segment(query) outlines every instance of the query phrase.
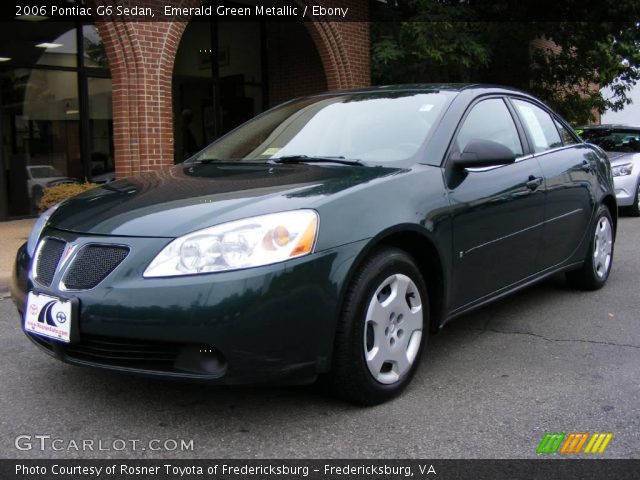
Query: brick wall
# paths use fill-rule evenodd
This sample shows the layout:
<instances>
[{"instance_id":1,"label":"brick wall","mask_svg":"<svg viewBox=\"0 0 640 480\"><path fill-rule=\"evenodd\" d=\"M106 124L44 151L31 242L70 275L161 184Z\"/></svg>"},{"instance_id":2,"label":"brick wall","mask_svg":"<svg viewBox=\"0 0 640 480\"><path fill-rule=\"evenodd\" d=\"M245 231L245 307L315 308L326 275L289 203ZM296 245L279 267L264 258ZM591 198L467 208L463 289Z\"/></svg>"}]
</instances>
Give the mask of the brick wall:
<instances>
[{"instance_id":1,"label":"brick wall","mask_svg":"<svg viewBox=\"0 0 640 480\"><path fill-rule=\"evenodd\" d=\"M312 37L321 57L327 79L328 90L337 90L370 85L370 49L369 24L365 22L331 22L316 21L304 23ZM326 7L335 7L349 8L349 18L368 19L368 2L364 0L327 0L321 3ZM315 0L296 0L301 5L313 5ZM315 20L323 20L320 16Z\"/></svg>"},{"instance_id":2,"label":"brick wall","mask_svg":"<svg viewBox=\"0 0 640 480\"><path fill-rule=\"evenodd\" d=\"M269 104L273 106L295 97L317 93L328 90L326 77L321 59L312 39L303 24L287 22L274 23L267 24L267 60L268 70Z\"/></svg>"},{"instance_id":3,"label":"brick wall","mask_svg":"<svg viewBox=\"0 0 640 480\"><path fill-rule=\"evenodd\" d=\"M542 50L545 54L550 55L558 54L561 51L561 47L556 44L553 40L545 37L541 37L532 41L529 46L531 51L538 50ZM585 86L583 85L559 85L556 90L556 94L561 96L567 93L578 92L582 92ZM594 119L591 123L600 124L601 122L601 114L595 109L591 112ZM590 92L596 92L600 89L600 85L593 83L589 83L586 87Z\"/></svg>"},{"instance_id":4,"label":"brick wall","mask_svg":"<svg viewBox=\"0 0 640 480\"><path fill-rule=\"evenodd\" d=\"M115 22L107 18L95 18L96 25L105 45L110 67L113 89L113 116L116 177L124 177L173 165L174 151L172 96L172 79L174 60L186 22ZM267 55L274 58L275 66L269 69L271 104L278 103L289 98L328 89L342 89L368 85L370 81L369 46L369 28L367 23L331 22L306 22L302 24L290 24L285 28L276 26L272 28L275 50ZM175 3L184 7L200 5L203 0L121 0L120 4L127 6L153 6L160 9L166 4ZM328 0L325 5L347 6L360 16L368 13L367 0ZM297 0L300 5L312 4L315 0ZM94 5L111 4L105 0L93 0ZM307 29L308 35L303 35L302 27Z\"/></svg>"}]
</instances>

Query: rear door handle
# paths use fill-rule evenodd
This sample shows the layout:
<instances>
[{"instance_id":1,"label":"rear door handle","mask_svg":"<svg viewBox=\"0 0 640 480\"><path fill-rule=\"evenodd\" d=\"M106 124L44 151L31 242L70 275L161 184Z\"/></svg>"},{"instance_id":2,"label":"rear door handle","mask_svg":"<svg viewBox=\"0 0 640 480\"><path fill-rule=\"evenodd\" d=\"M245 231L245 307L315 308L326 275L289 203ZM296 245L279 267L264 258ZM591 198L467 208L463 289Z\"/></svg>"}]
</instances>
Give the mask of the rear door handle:
<instances>
[{"instance_id":1,"label":"rear door handle","mask_svg":"<svg viewBox=\"0 0 640 480\"><path fill-rule=\"evenodd\" d=\"M530 175L528 180L525 184L531 191L535 191L543 182L543 178L541 177L536 177L532 175Z\"/></svg>"},{"instance_id":2,"label":"rear door handle","mask_svg":"<svg viewBox=\"0 0 640 480\"><path fill-rule=\"evenodd\" d=\"M594 171L594 163L587 160L583 160L581 168L586 172L590 172Z\"/></svg>"}]
</instances>

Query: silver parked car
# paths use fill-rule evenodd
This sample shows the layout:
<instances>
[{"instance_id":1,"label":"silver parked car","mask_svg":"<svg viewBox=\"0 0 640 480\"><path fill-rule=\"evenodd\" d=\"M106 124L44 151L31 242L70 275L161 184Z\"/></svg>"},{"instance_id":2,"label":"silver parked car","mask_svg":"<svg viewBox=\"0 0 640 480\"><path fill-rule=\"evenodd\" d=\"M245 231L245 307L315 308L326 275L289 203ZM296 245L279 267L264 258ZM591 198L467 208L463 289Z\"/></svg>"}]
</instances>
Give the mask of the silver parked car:
<instances>
[{"instance_id":1,"label":"silver parked car","mask_svg":"<svg viewBox=\"0 0 640 480\"><path fill-rule=\"evenodd\" d=\"M632 216L640 216L640 126L609 125L594 126L584 127L578 130L583 139L588 142L599 146L607 152L611 163L615 189L618 206Z\"/></svg>"}]
</instances>

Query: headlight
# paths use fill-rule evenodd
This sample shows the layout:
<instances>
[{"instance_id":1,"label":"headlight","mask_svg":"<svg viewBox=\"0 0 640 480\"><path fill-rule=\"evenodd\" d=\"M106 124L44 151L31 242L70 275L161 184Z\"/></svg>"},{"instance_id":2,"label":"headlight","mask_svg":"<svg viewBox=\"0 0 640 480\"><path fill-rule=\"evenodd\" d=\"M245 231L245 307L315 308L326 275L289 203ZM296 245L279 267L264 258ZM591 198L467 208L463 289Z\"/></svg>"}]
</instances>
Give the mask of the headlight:
<instances>
[{"instance_id":1,"label":"headlight","mask_svg":"<svg viewBox=\"0 0 640 480\"><path fill-rule=\"evenodd\" d=\"M53 212L60 206L60 202L47 210L38 218L33 227L28 239L27 244L27 252L30 257L34 257L35 249L41 234Z\"/></svg>"},{"instance_id":2,"label":"headlight","mask_svg":"<svg viewBox=\"0 0 640 480\"><path fill-rule=\"evenodd\" d=\"M612 174L614 177L621 176L626 176L631 174L633 169L633 164L631 163L625 163L627 164L617 165L612 167Z\"/></svg>"},{"instance_id":3,"label":"headlight","mask_svg":"<svg viewBox=\"0 0 640 480\"><path fill-rule=\"evenodd\" d=\"M226 271L271 264L312 253L317 235L318 215L314 210L297 210L293 211L264 215L222 224L194 232L174 240L158 254L144 272L144 277L162 277Z\"/></svg>"}]
</instances>

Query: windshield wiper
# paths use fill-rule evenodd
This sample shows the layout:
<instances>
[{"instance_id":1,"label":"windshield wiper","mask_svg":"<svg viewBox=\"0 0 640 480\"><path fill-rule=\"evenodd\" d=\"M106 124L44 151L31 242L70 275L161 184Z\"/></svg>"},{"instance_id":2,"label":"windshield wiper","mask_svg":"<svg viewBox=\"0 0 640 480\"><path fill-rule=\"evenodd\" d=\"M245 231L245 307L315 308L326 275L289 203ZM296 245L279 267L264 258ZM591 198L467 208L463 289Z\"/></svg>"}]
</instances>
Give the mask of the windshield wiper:
<instances>
[{"instance_id":1,"label":"windshield wiper","mask_svg":"<svg viewBox=\"0 0 640 480\"><path fill-rule=\"evenodd\" d=\"M363 166L360 160L354 159L347 159L342 156L319 156L297 155L290 155L270 159L269 163L293 164L298 163L333 163L356 166Z\"/></svg>"}]
</instances>

